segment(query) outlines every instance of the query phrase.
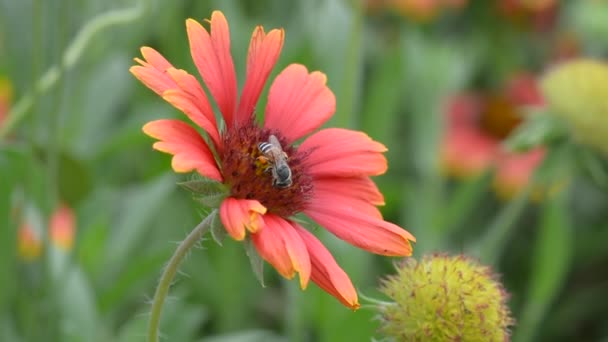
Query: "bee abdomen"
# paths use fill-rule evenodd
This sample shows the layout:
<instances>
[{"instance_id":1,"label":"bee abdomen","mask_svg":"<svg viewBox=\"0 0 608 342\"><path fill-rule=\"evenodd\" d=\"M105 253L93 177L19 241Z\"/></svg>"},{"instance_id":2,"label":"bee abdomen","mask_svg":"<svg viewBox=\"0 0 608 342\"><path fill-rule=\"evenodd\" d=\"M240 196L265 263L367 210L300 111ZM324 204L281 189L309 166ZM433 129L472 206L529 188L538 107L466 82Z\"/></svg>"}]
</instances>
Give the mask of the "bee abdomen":
<instances>
[{"instance_id":1,"label":"bee abdomen","mask_svg":"<svg viewBox=\"0 0 608 342\"><path fill-rule=\"evenodd\" d=\"M265 154L269 153L270 151L273 147L273 145L267 142L262 142L258 144L258 147L261 152Z\"/></svg>"}]
</instances>

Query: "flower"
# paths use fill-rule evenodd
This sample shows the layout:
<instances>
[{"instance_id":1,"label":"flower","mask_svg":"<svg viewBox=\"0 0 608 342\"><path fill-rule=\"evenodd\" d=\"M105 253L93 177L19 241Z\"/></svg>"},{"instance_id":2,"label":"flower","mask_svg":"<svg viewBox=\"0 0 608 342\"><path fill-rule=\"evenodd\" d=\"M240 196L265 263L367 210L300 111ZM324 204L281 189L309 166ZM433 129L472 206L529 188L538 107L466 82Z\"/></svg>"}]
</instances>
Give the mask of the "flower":
<instances>
[{"instance_id":1,"label":"flower","mask_svg":"<svg viewBox=\"0 0 608 342\"><path fill-rule=\"evenodd\" d=\"M506 341L510 338L508 328L514 324L510 311L506 303L508 295L489 267L484 266L466 256L428 255L419 262L409 258L397 266L397 274L384 279L380 290L394 302L379 303L378 308L381 325L380 331L389 337L393 337L397 340L411 341Z\"/></svg>"},{"instance_id":2,"label":"flower","mask_svg":"<svg viewBox=\"0 0 608 342\"><path fill-rule=\"evenodd\" d=\"M218 123L206 94L194 76L174 67L154 49L147 47L141 49L144 59L134 59L140 64L129 69L139 80L185 114L205 132L207 140L187 123L179 120L158 120L147 123L142 129L146 134L158 140L152 147L172 155L172 169L177 172L196 171L204 177L223 183L230 193L219 205L220 219L229 235L237 241L250 238L260 256L269 263L284 277L290 279L299 273L301 289L305 289L310 279L349 308L359 308L357 294L349 278L317 238L293 218L295 214L303 213L341 239L373 253L391 256L406 256L412 253L411 241L415 241L413 236L398 226L384 220L376 206L384 204L383 197L370 177L384 173L388 166L383 154L386 148L363 133L340 128L327 128L312 134L332 116L335 110L335 97L326 84L326 76L318 71L310 72L303 65L291 64L278 75L270 87L263 125L257 123L255 117L256 103L282 48L284 36L283 29L274 29L267 33L259 25L253 32L247 58L246 79L238 102L236 77L230 50L230 39L228 23L222 12L214 11L209 21L210 31L194 20L189 18L186 23L192 57L204 82L219 108L224 124ZM276 187L273 162L261 150L259 143L268 143L272 134L282 147L274 146L277 163L285 159L291 171L291 186ZM310 134L298 147L295 142Z\"/></svg>"},{"instance_id":3,"label":"flower","mask_svg":"<svg viewBox=\"0 0 608 342\"><path fill-rule=\"evenodd\" d=\"M522 122L520 110L522 106L539 106L543 104L543 100L532 76L525 74L518 74L512 78L502 93L483 97L477 94L464 94L453 97L446 110L447 124L442 145L442 161L444 169L450 174L460 178L465 178L478 176L489 168L496 168L495 183L498 194L506 198L511 197L525 187L534 171L542 162L545 152L543 148L536 148L524 153L517 153L508 151L502 147L501 142Z\"/></svg>"},{"instance_id":4,"label":"flower","mask_svg":"<svg viewBox=\"0 0 608 342\"><path fill-rule=\"evenodd\" d=\"M608 154L608 143L606 139L608 135L608 66L605 62L587 59L576 59L557 66L552 69L542 78L541 86L548 105L551 109L549 113L561 118L567 125L574 138L579 142L596 148Z\"/></svg>"},{"instance_id":5,"label":"flower","mask_svg":"<svg viewBox=\"0 0 608 342\"><path fill-rule=\"evenodd\" d=\"M71 208L63 204L54 211L50 219L49 226L49 232L50 242L59 249L67 252L71 250L73 246L76 225L75 222L75 216Z\"/></svg>"},{"instance_id":6,"label":"flower","mask_svg":"<svg viewBox=\"0 0 608 342\"><path fill-rule=\"evenodd\" d=\"M559 1L553 0L499 0L497 4L499 12L515 23L520 25L529 26L538 31L545 31L554 27L557 20Z\"/></svg>"},{"instance_id":7,"label":"flower","mask_svg":"<svg viewBox=\"0 0 608 342\"><path fill-rule=\"evenodd\" d=\"M24 261L29 262L36 260L40 257L42 250L42 242L40 237L38 233L33 229L31 225L27 223L24 223L19 226L17 234L17 252L20 259Z\"/></svg>"},{"instance_id":8,"label":"flower","mask_svg":"<svg viewBox=\"0 0 608 342\"><path fill-rule=\"evenodd\" d=\"M366 3L367 8L372 11L377 9L384 8L395 11L395 12L404 17L420 22L426 22L431 21L447 9L459 10L467 6L469 0L367 0Z\"/></svg>"},{"instance_id":9,"label":"flower","mask_svg":"<svg viewBox=\"0 0 608 342\"><path fill-rule=\"evenodd\" d=\"M0 77L0 127L2 127L8 113L10 104L12 99L12 88L10 83L7 79Z\"/></svg>"},{"instance_id":10,"label":"flower","mask_svg":"<svg viewBox=\"0 0 608 342\"><path fill-rule=\"evenodd\" d=\"M75 216L72 209L63 203L53 211L48 222L48 236L51 246L55 247L65 252L72 250L76 224ZM43 249L41 223L34 224L41 221L26 217L18 229L17 241L18 245L18 254L21 259L29 262L37 260L41 256Z\"/></svg>"}]
</instances>

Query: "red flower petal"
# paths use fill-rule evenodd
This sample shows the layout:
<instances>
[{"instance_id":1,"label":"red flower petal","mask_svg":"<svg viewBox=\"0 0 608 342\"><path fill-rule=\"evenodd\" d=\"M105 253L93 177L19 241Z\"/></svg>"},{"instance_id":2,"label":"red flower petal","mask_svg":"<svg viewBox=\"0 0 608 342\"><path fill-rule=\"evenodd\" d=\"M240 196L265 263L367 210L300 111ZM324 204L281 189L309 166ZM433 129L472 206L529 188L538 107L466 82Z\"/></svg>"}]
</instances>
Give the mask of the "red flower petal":
<instances>
[{"instance_id":1,"label":"red flower petal","mask_svg":"<svg viewBox=\"0 0 608 342\"><path fill-rule=\"evenodd\" d=\"M265 127L281 131L288 141L292 142L314 131L324 124L335 112L336 103L334 94L326 85L326 77L323 73L317 72L308 73L305 66L297 64L291 64L277 76L270 88L268 102L265 113Z\"/></svg>"},{"instance_id":2,"label":"red flower petal","mask_svg":"<svg viewBox=\"0 0 608 342\"><path fill-rule=\"evenodd\" d=\"M408 232L398 226L373 216L360 212L355 209L350 209L344 205L330 205L326 203L312 201L304 211L304 213L339 238L351 244L368 251L377 254L391 256L409 256L412 252L410 241L415 241L415 238Z\"/></svg>"},{"instance_id":3,"label":"red flower petal","mask_svg":"<svg viewBox=\"0 0 608 342\"><path fill-rule=\"evenodd\" d=\"M236 122L249 119L254 112L256 104L262 91L267 79L279 56L283 45L284 37L284 31L280 29L271 30L266 36L263 27L259 26L254 30L251 40L248 54L246 80L242 93L237 113Z\"/></svg>"},{"instance_id":4,"label":"red flower petal","mask_svg":"<svg viewBox=\"0 0 608 342\"><path fill-rule=\"evenodd\" d=\"M312 267L311 278L318 286L339 300L344 305L354 310L359 309L358 297L357 293L349 277L337 263L331 254L315 236L305 229L294 223L297 232L305 244L309 254Z\"/></svg>"},{"instance_id":5,"label":"red flower petal","mask_svg":"<svg viewBox=\"0 0 608 342\"><path fill-rule=\"evenodd\" d=\"M300 145L299 149L303 151L309 151L311 152L305 161L313 176L332 176L341 177L362 176L379 175L384 173L387 168L387 163L386 159L382 153L387 150L385 146L378 142L374 141L364 133L345 129L335 128L324 129L310 136Z\"/></svg>"},{"instance_id":6,"label":"red flower petal","mask_svg":"<svg viewBox=\"0 0 608 342\"><path fill-rule=\"evenodd\" d=\"M221 146L221 141L215 120L211 123L203 113L197 99L183 90L177 89L166 91L163 95L163 99L164 99L178 109L186 114L190 119L207 133L215 145L216 146Z\"/></svg>"},{"instance_id":7,"label":"red flower petal","mask_svg":"<svg viewBox=\"0 0 608 342\"><path fill-rule=\"evenodd\" d=\"M246 229L252 233L258 232L264 225L264 221L262 216L266 213L266 209L261 203L256 200L237 199L228 196L222 203L220 207L220 218L226 230L234 240L240 241L244 239L246 234Z\"/></svg>"},{"instance_id":8,"label":"red flower petal","mask_svg":"<svg viewBox=\"0 0 608 342\"><path fill-rule=\"evenodd\" d=\"M514 74L507 84L505 92L511 101L518 106L541 106L545 103L540 89L538 86L536 79L532 74L525 73Z\"/></svg>"},{"instance_id":9,"label":"red flower petal","mask_svg":"<svg viewBox=\"0 0 608 342\"><path fill-rule=\"evenodd\" d=\"M496 159L499 146L499 141L484 134L480 131L472 128L460 127L455 126L448 129L445 136L442 146L442 162L444 167L451 173L458 177L474 176L479 174L495 164Z\"/></svg>"},{"instance_id":10,"label":"red flower petal","mask_svg":"<svg viewBox=\"0 0 608 342\"><path fill-rule=\"evenodd\" d=\"M185 71L180 69L170 68L166 71L175 82L181 88L163 93L163 98L177 108L181 110L195 123L207 132L217 146L220 145L219 133L215 116L212 108L204 91L196 78Z\"/></svg>"},{"instance_id":11,"label":"red flower petal","mask_svg":"<svg viewBox=\"0 0 608 342\"><path fill-rule=\"evenodd\" d=\"M445 109L445 113L447 116L447 124L449 130L452 126L464 127L478 127L480 118L479 118L482 107L482 100L479 95L471 94L459 94L450 99Z\"/></svg>"},{"instance_id":12,"label":"red flower petal","mask_svg":"<svg viewBox=\"0 0 608 342\"><path fill-rule=\"evenodd\" d=\"M53 213L50 218L49 227L49 233L50 241L56 246L64 251L68 251L72 249L76 227L76 220L75 215L72 209L65 205L60 205Z\"/></svg>"},{"instance_id":13,"label":"red flower petal","mask_svg":"<svg viewBox=\"0 0 608 342\"><path fill-rule=\"evenodd\" d=\"M173 155L172 164L174 171L183 173L195 170L204 176L215 180L222 181L222 176L218 168L213 155L206 143L197 131L187 124L178 120L158 120L147 123L143 128L144 133L159 140L152 146L157 150L168 153Z\"/></svg>"},{"instance_id":14,"label":"red flower petal","mask_svg":"<svg viewBox=\"0 0 608 342\"><path fill-rule=\"evenodd\" d=\"M133 66L129 70L143 83L177 108L182 111L195 123L205 130L217 146L220 146L219 131L218 131L214 113L205 93L195 77L180 69L175 69L165 58L152 48L144 47L140 50L146 61L135 59L142 66Z\"/></svg>"},{"instance_id":15,"label":"red flower petal","mask_svg":"<svg viewBox=\"0 0 608 342\"><path fill-rule=\"evenodd\" d=\"M192 57L204 81L216 102L225 120L227 127L232 127L237 98L237 86L234 66L230 50L230 37L228 24L222 12L218 11L213 11L210 23L210 35L207 31L200 23L192 19L188 19L186 23L191 52Z\"/></svg>"},{"instance_id":16,"label":"red flower petal","mask_svg":"<svg viewBox=\"0 0 608 342\"><path fill-rule=\"evenodd\" d=\"M165 72L168 68L172 68L172 65L159 53L155 50L149 47L142 47L141 52L144 60L135 57L135 61L142 65L140 66L134 66L129 69L132 74L145 85L159 95L162 95L166 90L170 89L177 88L176 83Z\"/></svg>"},{"instance_id":17,"label":"red flower petal","mask_svg":"<svg viewBox=\"0 0 608 342\"><path fill-rule=\"evenodd\" d=\"M344 178L314 179L314 193L311 202L319 206L330 206L339 211L354 211L374 217L382 219L382 215L373 203L384 200L373 182L366 177L359 177L357 178Z\"/></svg>"},{"instance_id":18,"label":"red flower petal","mask_svg":"<svg viewBox=\"0 0 608 342\"><path fill-rule=\"evenodd\" d=\"M510 153L506 153L499 159L495 178L497 187L500 193L506 197L511 197L515 195L525 187L531 180L535 170L539 167L543 160L545 155L545 151L542 147L520 154Z\"/></svg>"},{"instance_id":19,"label":"red flower petal","mask_svg":"<svg viewBox=\"0 0 608 342\"><path fill-rule=\"evenodd\" d=\"M311 273L311 265L306 246L292 225L281 217L271 214L266 214L264 218L265 227L252 235L252 240L261 257L272 265L284 278L291 279L295 275L295 271L300 273L300 285L303 290L307 287Z\"/></svg>"},{"instance_id":20,"label":"red flower petal","mask_svg":"<svg viewBox=\"0 0 608 342\"><path fill-rule=\"evenodd\" d=\"M332 177L328 178L320 178L314 179L315 194L318 191L325 192L334 194L337 193L342 196L363 200L377 206L385 204L383 195L379 190L375 183L368 177L351 177L347 178L339 177ZM341 191L336 192L336 188Z\"/></svg>"}]
</instances>

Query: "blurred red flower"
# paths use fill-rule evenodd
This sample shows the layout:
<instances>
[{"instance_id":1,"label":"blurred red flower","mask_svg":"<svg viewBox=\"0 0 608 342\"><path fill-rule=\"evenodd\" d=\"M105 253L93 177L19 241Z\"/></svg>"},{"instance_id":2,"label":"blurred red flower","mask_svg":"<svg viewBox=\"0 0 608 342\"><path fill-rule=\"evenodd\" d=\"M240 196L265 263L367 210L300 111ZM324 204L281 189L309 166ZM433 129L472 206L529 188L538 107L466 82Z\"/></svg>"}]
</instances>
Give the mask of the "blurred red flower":
<instances>
[{"instance_id":1,"label":"blurred red flower","mask_svg":"<svg viewBox=\"0 0 608 342\"><path fill-rule=\"evenodd\" d=\"M497 3L499 12L514 22L540 31L544 31L552 28L557 20L559 1L555 0L499 0Z\"/></svg>"},{"instance_id":2,"label":"blurred red flower","mask_svg":"<svg viewBox=\"0 0 608 342\"><path fill-rule=\"evenodd\" d=\"M526 106L543 106L543 101L535 80L533 76L521 73L514 76L508 83L502 93L496 95L484 96L477 94L463 94L455 96L449 101L446 112L447 118L447 124L442 145L442 161L446 170L453 175L459 177L477 176L489 168L496 168L495 185L499 194L507 198L512 196L523 188L528 182L534 171L541 163L545 152L543 148L537 148L524 153L510 152L504 149L501 143L521 121L521 109Z\"/></svg>"},{"instance_id":3,"label":"blurred red flower","mask_svg":"<svg viewBox=\"0 0 608 342\"><path fill-rule=\"evenodd\" d=\"M69 251L72 249L74 241L76 226L76 221L74 213L72 209L63 203L55 210L51 216L49 224L49 232L50 242L55 246L64 251Z\"/></svg>"},{"instance_id":4,"label":"blurred red flower","mask_svg":"<svg viewBox=\"0 0 608 342\"><path fill-rule=\"evenodd\" d=\"M51 246L55 247L65 252L69 252L73 248L73 244L76 228L76 221L74 213L72 209L66 205L62 204L54 210L48 222L48 238ZM18 255L23 261L33 261L38 259L41 255L43 248L41 229L36 229L26 218L19 227L17 235Z\"/></svg>"},{"instance_id":5,"label":"blurred red flower","mask_svg":"<svg viewBox=\"0 0 608 342\"><path fill-rule=\"evenodd\" d=\"M366 4L368 9L373 10L379 9L381 8L395 11L401 15L407 18L422 22L425 22L433 19L444 10L449 9L462 9L468 4L468 0L367 0Z\"/></svg>"}]
</instances>

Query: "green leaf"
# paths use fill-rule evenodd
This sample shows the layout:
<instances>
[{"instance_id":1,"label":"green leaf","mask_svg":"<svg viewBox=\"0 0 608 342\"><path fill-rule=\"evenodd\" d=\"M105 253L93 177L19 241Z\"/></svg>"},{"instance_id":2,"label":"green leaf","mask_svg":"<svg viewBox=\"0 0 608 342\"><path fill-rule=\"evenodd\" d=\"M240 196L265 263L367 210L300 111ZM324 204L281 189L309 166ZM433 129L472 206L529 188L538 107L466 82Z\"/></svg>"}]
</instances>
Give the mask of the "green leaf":
<instances>
[{"instance_id":1,"label":"green leaf","mask_svg":"<svg viewBox=\"0 0 608 342\"><path fill-rule=\"evenodd\" d=\"M58 173L58 181L60 198L65 201L71 204L77 203L89 194L92 188L93 184L92 178L87 166L81 161L64 151L62 151L59 156Z\"/></svg>"}]
</instances>

